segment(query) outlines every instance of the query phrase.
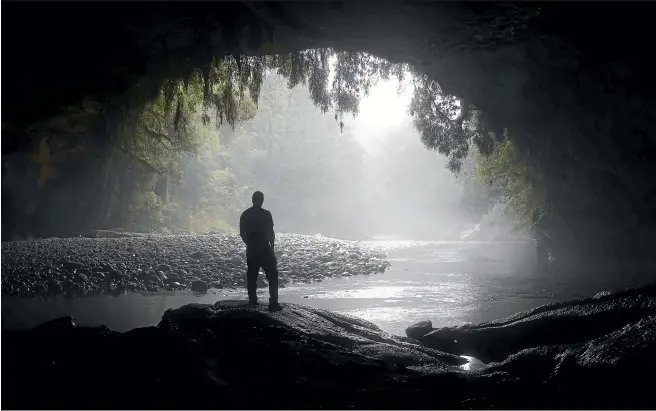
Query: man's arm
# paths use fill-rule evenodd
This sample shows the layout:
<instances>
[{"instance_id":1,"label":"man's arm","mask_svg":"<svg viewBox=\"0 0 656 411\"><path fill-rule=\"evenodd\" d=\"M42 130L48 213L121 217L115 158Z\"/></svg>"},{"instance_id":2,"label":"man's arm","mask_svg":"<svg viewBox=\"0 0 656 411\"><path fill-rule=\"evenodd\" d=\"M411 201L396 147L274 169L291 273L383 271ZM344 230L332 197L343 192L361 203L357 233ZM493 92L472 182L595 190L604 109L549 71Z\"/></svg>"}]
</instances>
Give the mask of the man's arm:
<instances>
[{"instance_id":1,"label":"man's arm","mask_svg":"<svg viewBox=\"0 0 656 411\"><path fill-rule=\"evenodd\" d=\"M245 225L244 218L244 214L242 213L241 217L240 215L240 219L239 228L240 236L245 244L247 244L246 238Z\"/></svg>"},{"instance_id":2,"label":"man's arm","mask_svg":"<svg viewBox=\"0 0 656 411\"><path fill-rule=\"evenodd\" d=\"M269 211L269 217L270 221L269 228L268 236L268 240L272 249L274 249L275 243L275 238L274 225L271 213Z\"/></svg>"}]
</instances>

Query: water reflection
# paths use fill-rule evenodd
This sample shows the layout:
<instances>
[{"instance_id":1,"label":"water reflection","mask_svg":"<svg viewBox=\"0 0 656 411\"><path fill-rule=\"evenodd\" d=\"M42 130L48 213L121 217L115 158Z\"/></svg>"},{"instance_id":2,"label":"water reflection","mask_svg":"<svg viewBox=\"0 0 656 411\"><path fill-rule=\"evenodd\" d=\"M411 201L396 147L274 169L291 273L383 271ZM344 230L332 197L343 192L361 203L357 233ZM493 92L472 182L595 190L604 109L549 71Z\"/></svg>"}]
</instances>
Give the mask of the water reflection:
<instances>
[{"instance_id":1,"label":"water reflection","mask_svg":"<svg viewBox=\"0 0 656 411\"><path fill-rule=\"evenodd\" d=\"M460 366L460 368L466 371L475 371L483 368L486 364L485 364L476 358L471 356L465 356L463 355L459 357L466 358L469 362Z\"/></svg>"}]
</instances>

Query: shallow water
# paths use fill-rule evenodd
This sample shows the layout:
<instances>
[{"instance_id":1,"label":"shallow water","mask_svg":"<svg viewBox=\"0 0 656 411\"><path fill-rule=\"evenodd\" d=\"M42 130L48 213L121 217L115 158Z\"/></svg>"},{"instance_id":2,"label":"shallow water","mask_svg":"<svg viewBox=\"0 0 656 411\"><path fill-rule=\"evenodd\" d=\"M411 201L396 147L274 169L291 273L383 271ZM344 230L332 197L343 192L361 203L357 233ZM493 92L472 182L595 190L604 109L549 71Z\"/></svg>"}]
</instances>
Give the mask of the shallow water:
<instances>
[{"instance_id":1,"label":"shallow water","mask_svg":"<svg viewBox=\"0 0 656 411\"><path fill-rule=\"evenodd\" d=\"M614 277L610 279L599 277L582 281L574 277L536 276L531 269L534 260L535 246L530 243L415 242L403 241L385 241L376 244L386 248L392 267L383 274L371 276L356 276L307 284L292 284L280 290L281 302L298 303L357 316L373 322L389 333L403 335L406 327L421 320L432 320L434 328L487 321L552 302L590 296L599 291L644 283L642 279ZM107 325L110 329L122 331L138 327L157 324L166 309L179 307L190 302L209 303L226 299L246 299L245 290L212 290L206 294L197 294L190 292L174 292L144 295L131 293L119 296L99 296L75 298L30 298L2 297L2 328L27 328L46 320L72 314L78 325ZM267 302L267 290L258 290L262 302Z\"/></svg>"}]
</instances>

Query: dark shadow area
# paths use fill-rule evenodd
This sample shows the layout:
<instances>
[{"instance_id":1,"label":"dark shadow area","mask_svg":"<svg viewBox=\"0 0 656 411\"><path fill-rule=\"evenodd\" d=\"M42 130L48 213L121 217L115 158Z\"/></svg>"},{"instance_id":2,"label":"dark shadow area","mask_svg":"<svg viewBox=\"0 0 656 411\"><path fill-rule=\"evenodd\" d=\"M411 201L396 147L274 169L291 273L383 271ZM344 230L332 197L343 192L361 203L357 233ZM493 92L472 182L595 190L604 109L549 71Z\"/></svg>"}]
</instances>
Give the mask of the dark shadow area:
<instances>
[{"instance_id":1,"label":"dark shadow area","mask_svg":"<svg viewBox=\"0 0 656 411\"><path fill-rule=\"evenodd\" d=\"M447 407L452 408L651 408L654 399L648 394L648 381L639 375L647 364L653 364L653 317L627 321L625 327L605 336L557 346L540 346L514 354L505 361L470 373L458 367L468 360L418 345L416 340L390 336L369 322L288 303L278 314L250 307L245 302L225 301L214 306L194 304L167 311L157 327L140 328L124 333L113 332L105 328L77 328L70 317L48 322L29 331L3 331L3 374L12 376L3 382L4 406L10 408L203 408L275 409L328 408L379 408L394 409ZM622 294L603 298L620 303Z\"/></svg>"}]
</instances>

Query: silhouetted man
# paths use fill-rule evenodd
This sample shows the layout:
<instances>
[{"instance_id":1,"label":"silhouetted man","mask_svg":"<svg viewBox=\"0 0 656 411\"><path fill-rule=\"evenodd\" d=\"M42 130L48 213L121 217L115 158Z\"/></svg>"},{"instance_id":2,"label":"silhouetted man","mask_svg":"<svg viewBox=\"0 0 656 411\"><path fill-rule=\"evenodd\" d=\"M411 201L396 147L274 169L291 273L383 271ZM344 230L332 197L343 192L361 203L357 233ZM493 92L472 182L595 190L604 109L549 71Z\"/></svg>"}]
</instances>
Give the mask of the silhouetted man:
<instances>
[{"instance_id":1,"label":"silhouetted man","mask_svg":"<svg viewBox=\"0 0 656 411\"><path fill-rule=\"evenodd\" d=\"M264 270L269 284L270 301L269 309L278 311L282 308L278 302L278 276L277 261L274 252L275 235L273 227L274 223L270 212L262 208L264 197L262 192L256 191L252 196L253 206L243 212L240 218L240 235L247 248L247 288L250 305L257 305L257 277L261 266Z\"/></svg>"}]
</instances>

